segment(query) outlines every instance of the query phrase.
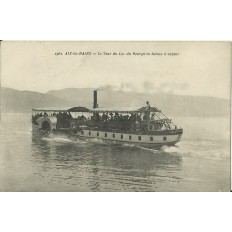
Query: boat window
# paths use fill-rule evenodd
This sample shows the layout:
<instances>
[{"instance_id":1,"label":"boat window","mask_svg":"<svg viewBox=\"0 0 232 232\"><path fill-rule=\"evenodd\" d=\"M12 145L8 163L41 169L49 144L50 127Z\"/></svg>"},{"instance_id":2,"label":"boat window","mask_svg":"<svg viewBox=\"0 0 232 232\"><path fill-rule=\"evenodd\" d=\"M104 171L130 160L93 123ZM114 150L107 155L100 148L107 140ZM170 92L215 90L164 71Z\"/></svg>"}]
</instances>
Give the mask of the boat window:
<instances>
[{"instance_id":1,"label":"boat window","mask_svg":"<svg viewBox=\"0 0 232 232\"><path fill-rule=\"evenodd\" d=\"M113 138L115 138L115 134L112 134Z\"/></svg>"},{"instance_id":2,"label":"boat window","mask_svg":"<svg viewBox=\"0 0 232 232\"><path fill-rule=\"evenodd\" d=\"M82 136L84 133L84 131L81 131Z\"/></svg>"},{"instance_id":3,"label":"boat window","mask_svg":"<svg viewBox=\"0 0 232 232\"><path fill-rule=\"evenodd\" d=\"M138 140L141 140L141 136L138 136Z\"/></svg>"},{"instance_id":4,"label":"boat window","mask_svg":"<svg viewBox=\"0 0 232 232\"><path fill-rule=\"evenodd\" d=\"M150 137L150 141L153 141L153 137Z\"/></svg>"},{"instance_id":5,"label":"boat window","mask_svg":"<svg viewBox=\"0 0 232 232\"><path fill-rule=\"evenodd\" d=\"M105 137L107 137L107 133L105 133Z\"/></svg>"},{"instance_id":6,"label":"boat window","mask_svg":"<svg viewBox=\"0 0 232 232\"><path fill-rule=\"evenodd\" d=\"M129 140L133 139L132 138L131 134L130 136L129 134Z\"/></svg>"},{"instance_id":7,"label":"boat window","mask_svg":"<svg viewBox=\"0 0 232 232\"><path fill-rule=\"evenodd\" d=\"M167 139L167 137L163 137L163 141L166 141Z\"/></svg>"},{"instance_id":8,"label":"boat window","mask_svg":"<svg viewBox=\"0 0 232 232\"><path fill-rule=\"evenodd\" d=\"M99 136L99 132L97 132L97 136Z\"/></svg>"},{"instance_id":9,"label":"boat window","mask_svg":"<svg viewBox=\"0 0 232 232\"><path fill-rule=\"evenodd\" d=\"M89 135L91 135L91 132L89 130Z\"/></svg>"},{"instance_id":10,"label":"boat window","mask_svg":"<svg viewBox=\"0 0 232 232\"><path fill-rule=\"evenodd\" d=\"M121 139L123 139L123 135L121 135Z\"/></svg>"}]
</instances>

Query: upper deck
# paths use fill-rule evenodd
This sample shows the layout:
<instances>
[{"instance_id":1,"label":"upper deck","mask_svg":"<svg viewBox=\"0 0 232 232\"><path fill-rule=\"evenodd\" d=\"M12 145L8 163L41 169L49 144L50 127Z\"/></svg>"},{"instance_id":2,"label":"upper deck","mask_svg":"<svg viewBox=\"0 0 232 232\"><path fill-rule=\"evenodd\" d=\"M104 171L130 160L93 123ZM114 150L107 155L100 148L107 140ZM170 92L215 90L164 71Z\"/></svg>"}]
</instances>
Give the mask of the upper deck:
<instances>
[{"instance_id":1,"label":"upper deck","mask_svg":"<svg viewBox=\"0 0 232 232\"><path fill-rule=\"evenodd\" d=\"M172 120L166 117L160 110L155 107L151 107L147 111L146 107L138 108L131 107L117 108L118 107L110 108L101 108L89 109L85 107L80 106L78 107L47 108L41 108L33 109L32 112L33 112L32 121L36 124L37 119L44 116L49 117L55 117L57 120L56 128L59 129L69 128L72 129L78 129L87 128L91 130L118 131L118 132L133 131L138 133L142 133L146 132L151 133L170 130L169 131L177 130L178 129L176 125L172 123Z\"/></svg>"},{"instance_id":2,"label":"upper deck","mask_svg":"<svg viewBox=\"0 0 232 232\"><path fill-rule=\"evenodd\" d=\"M74 112L89 113L120 113L124 114L137 113L142 113L146 112L146 107L137 108L133 107L127 107L119 108L115 107L109 108L99 108L89 109L85 107L79 106L77 107L62 107L42 108L35 108L31 110L34 112L41 112L45 113L54 112L70 112L76 113ZM150 112L161 112L161 110L159 110L155 107L151 107L149 111Z\"/></svg>"}]
</instances>

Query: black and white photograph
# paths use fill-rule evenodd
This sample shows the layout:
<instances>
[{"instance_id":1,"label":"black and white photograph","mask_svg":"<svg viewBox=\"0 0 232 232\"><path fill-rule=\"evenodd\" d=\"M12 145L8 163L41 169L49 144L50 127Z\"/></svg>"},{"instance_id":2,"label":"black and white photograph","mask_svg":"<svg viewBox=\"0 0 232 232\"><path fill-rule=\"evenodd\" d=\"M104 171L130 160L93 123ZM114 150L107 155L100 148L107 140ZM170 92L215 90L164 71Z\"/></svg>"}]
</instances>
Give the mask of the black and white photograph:
<instances>
[{"instance_id":1,"label":"black and white photograph","mask_svg":"<svg viewBox=\"0 0 232 232\"><path fill-rule=\"evenodd\" d=\"M1 97L0 150L1 154L0 173L0 191L5 192L227 192L231 191L230 170L230 102L231 68L231 42L128 42L100 41L96 42L8 41L1 41Z\"/></svg>"}]
</instances>

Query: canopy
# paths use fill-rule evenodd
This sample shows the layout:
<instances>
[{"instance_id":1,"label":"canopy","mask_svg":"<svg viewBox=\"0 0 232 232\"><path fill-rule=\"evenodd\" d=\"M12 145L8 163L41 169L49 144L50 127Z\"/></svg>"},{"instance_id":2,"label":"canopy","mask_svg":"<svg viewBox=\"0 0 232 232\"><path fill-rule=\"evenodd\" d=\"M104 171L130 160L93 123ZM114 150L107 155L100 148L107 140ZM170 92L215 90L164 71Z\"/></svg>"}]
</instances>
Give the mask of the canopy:
<instances>
[{"instance_id":1,"label":"canopy","mask_svg":"<svg viewBox=\"0 0 232 232\"><path fill-rule=\"evenodd\" d=\"M140 109L133 107L121 107L105 108L101 108L89 109L85 107L80 106L78 107L64 107L40 108L32 109L33 111L46 112L88 112L92 113L94 112L103 113L107 113L112 112L112 113L116 112L121 113L132 113L147 112L146 107L138 108ZM161 111L154 107L150 107L150 112L161 112Z\"/></svg>"},{"instance_id":2,"label":"canopy","mask_svg":"<svg viewBox=\"0 0 232 232\"><path fill-rule=\"evenodd\" d=\"M111 113L109 112L116 113L114 112L123 113L129 113L140 112L136 109L128 108L122 108L124 109L120 108L122 109L116 108L96 108L92 110L91 111L91 112L104 113Z\"/></svg>"},{"instance_id":3,"label":"canopy","mask_svg":"<svg viewBox=\"0 0 232 232\"><path fill-rule=\"evenodd\" d=\"M155 107L150 107L150 112L160 112L160 110L159 110ZM147 107L142 107L139 109L137 109L141 112L143 112L147 111Z\"/></svg>"},{"instance_id":4,"label":"canopy","mask_svg":"<svg viewBox=\"0 0 232 232\"><path fill-rule=\"evenodd\" d=\"M46 107L42 107L44 108L36 108L31 110L35 111L50 112L48 111L52 112L66 112L72 107L48 107L50 108Z\"/></svg>"},{"instance_id":5,"label":"canopy","mask_svg":"<svg viewBox=\"0 0 232 232\"><path fill-rule=\"evenodd\" d=\"M90 112L90 110L85 107L74 107L72 108L71 108L67 111L72 112Z\"/></svg>"},{"instance_id":6,"label":"canopy","mask_svg":"<svg viewBox=\"0 0 232 232\"><path fill-rule=\"evenodd\" d=\"M31 109L34 111L50 112L89 112L90 110L85 107L53 107L47 108L49 107L43 107L45 108L41 108Z\"/></svg>"},{"instance_id":7,"label":"canopy","mask_svg":"<svg viewBox=\"0 0 232 232\"><path fill-rule=\"evenodd\" d=\"M133 107L123 107L121 108L115 107L113 108L98 108L91 110L91 112L106 113L110 112L114 113L112 112L125 113L133 113L146 112L146 107L138 108L140 109ZM157 108L153 107L151 107L150 112L160 112Z\"/></svg>"}]
</instances>

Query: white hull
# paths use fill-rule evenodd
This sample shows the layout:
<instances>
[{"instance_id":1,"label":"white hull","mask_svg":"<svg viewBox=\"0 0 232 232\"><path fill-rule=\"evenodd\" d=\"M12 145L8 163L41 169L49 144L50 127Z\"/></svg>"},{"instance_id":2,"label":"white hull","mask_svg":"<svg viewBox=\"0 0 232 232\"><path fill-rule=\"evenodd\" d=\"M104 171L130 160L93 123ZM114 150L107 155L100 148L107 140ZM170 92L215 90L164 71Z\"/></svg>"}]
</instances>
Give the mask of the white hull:
<instances>
[{"instance_id":1,"label":"white hull","mask_svg":"<svg viewBox=\"0 0 232 232\"><path fill-rule=\"evenodd\" d=\"M140 146L151 147L161 147L165 145L167 145L172 146L181 141L182 134L172 135L153 135L135 134L121 133L107 132L97 131L87 130L83 130L79 132L76 134L82 138L96 138L104 140L106 142L113 144L132 144Z\"/></svg>"},{"instance_id":2,"label":"white hull","mask_svg":"<svg viewBox=\"0 0 232 232\"><path fill-rule=\"evenodd\" d=\"M181 140L182 134L177 134L169 135L171 134L156 135L136 134L107 132L101 131L85 130L79 131L75 133L71 130L53 130L55 131L38 130L35 126L33 129L33 134L36 136L50 136L51 134L58 135L65 135L71 138L88 139L94 139L96 138L104 141L105 143L115 145L132 144L136 146L139 146L151 148L156 148L158 149L165 145L169 146L173 146Z\"/></svg>"}]
</instances>

